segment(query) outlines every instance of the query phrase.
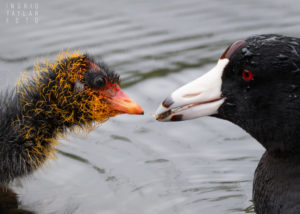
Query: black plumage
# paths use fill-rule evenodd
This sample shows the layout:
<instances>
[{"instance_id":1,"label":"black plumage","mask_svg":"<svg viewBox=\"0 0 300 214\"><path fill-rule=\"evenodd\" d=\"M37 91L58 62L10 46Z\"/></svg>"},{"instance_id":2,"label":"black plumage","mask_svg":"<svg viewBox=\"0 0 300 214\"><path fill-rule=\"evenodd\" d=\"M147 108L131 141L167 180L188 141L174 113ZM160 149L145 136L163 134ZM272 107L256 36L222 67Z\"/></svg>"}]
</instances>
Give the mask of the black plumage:
<instances>
[{"instance_id":1,"label":"black plumage","mask_svg":"<svg viewBox=\"0 0 300 214\"><path fill-rule=\"evenodd\" d=\"M253 195L256 212L261 214L290 213L300 213L300 102L300 39L277 35L261 35L251 37L246 40L246 45L242 47L230 58L230 62L224 70L222 78L222 93L226 100L219 109L218 117L228 120L238 125L244 129L260 142L267 150L261 159L255 173ZM253 74L253 79L250 81L244 81L240 74L245 69L250 70Z\"/></svg>"},{"instance_id":2,"label":"black plumage","mask_svg":"<svg viewBox=\"0 0 300 214\"><path fill-rule=\"evenodd\" d=\"M231 121L244 129L258 141L266 150L260 161L255 173L253 189L253 197L256 213L261 214L291 214L300 213L300 81L300 39L273 34L251 36L247 39L237 41L228 47L221 57L216 66L203 76L181 87L172 93L158 108L156 118L162 121L177 121L186 120L209 115Z\"/></svg>"}]
</instances>

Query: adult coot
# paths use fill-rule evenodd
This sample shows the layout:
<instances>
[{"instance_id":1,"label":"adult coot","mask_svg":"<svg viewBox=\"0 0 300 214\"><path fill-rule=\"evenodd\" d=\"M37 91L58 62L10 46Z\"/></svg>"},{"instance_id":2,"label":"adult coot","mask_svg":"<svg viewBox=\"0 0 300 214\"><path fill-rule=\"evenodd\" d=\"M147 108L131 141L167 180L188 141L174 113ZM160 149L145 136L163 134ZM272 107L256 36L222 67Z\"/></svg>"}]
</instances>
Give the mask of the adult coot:
<instances>
[{"instance_id":1,"label":"adult coot","mask_svg":"<svg viewBox=\"0 0 300 214\"><path fill-rule=\"evenodd\" d=\"M244 129L264 146L266 150L260 161L255 173L253 191L253 197L256 213L261 214L273 214L280 213L285 214L300 213L300 96L300 39L279 35L269 34L250 37L245 40L237 41L230 45L220 58L216 66L206 74L174 91L161 105L156 112L157 119L161 121L182 121L208 115L231 121Z\"/></svg>"}]
</instances>

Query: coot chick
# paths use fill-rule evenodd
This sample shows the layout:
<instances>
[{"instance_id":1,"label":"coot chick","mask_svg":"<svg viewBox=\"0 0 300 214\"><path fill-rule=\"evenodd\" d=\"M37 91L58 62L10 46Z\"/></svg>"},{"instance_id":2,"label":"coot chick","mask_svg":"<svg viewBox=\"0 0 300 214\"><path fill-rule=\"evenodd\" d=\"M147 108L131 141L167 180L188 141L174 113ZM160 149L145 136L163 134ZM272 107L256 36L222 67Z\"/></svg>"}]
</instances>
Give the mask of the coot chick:
<instances>
[{"instance_id":1,"label":"coot chick","mask_svg":"<svg viewBox=\"0 0 300 214\"><path fill-rule=\"evenodd\" d=\"M55 156L55 147L58 137L75 127L79 127L88 130L95 127L95 124L104 122L113 116L124 113L131 114L143 114L142 108L122 91L119 86L119 76L102 62L97 63L94 59L86 54L77 52L71 53L66 52L56 57L56 61L52 63L46 62L40 65L36 64L34 76L21 80L17 87L11 91L0 94L0 183L7 183L15 178L29 174L37 168L43 165L47 159Z\"/></svg>"},{"instance_id":2,"label":"coot chick","mask_svg":"<svg viewBox=\"0 0 300 214\"><path fill-rule=\"evenodd\" d=\"M254 36L236 42L229 46L220 58L216 66L206 74L174 91L159 107L156 114L157 119L161 121L181 121L209 115L230 121L241 127L262 144L266 150L259 163L254 176L253 197L255 209L258 214L290 214L300 213L300 81L300 39L296 38L272 34Z\"/></svg>"}]
</instances>

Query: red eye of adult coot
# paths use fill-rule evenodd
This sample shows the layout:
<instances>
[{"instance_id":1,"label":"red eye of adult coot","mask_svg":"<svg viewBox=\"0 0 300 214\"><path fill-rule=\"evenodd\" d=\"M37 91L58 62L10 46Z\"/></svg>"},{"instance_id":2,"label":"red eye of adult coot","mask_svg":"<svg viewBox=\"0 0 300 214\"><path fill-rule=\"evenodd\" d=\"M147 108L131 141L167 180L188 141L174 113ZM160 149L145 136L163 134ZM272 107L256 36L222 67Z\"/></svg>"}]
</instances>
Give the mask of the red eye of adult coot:
<instances>
[{"instance_id":1,"label":"red eye of adult coot","mask_svg":"<svg viewBox=\"0 0 300 214\"><path fill-rule=\"evenodd\" d=\"M246 81L251 81L253 78L253 73L250 71L246 69L244 69L242 73L243 79Z\"/></svg>"}]
</instances>

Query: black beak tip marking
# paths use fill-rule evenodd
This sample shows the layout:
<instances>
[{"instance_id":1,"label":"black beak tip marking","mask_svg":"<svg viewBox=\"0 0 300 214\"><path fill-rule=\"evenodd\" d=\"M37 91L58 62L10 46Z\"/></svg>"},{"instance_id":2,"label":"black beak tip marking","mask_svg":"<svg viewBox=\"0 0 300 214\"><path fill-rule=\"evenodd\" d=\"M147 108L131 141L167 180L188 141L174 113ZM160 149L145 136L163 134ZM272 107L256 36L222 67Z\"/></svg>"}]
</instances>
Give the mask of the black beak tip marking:
<instances>
[{"instance_id":1,"label":"black beak tip marking","mask_svg":"<svg viewBox=\"0 0 300 214\"><path fill-rule=\"evenodd\" d=\"M169 108L174 102L170 96L168 97L164 100L162 104L165 108Z\"/></svg>"},{"instance_id":2,"label":"black beak tip marking","mask_svg":"<svg viewBox=\"0 0 300 214\"><path fill-rule=\"evenodd\" d=\"M183 115L176 115L172 116L170 120L173 121L182 121Z\"/></svg>"}]
</instances>

